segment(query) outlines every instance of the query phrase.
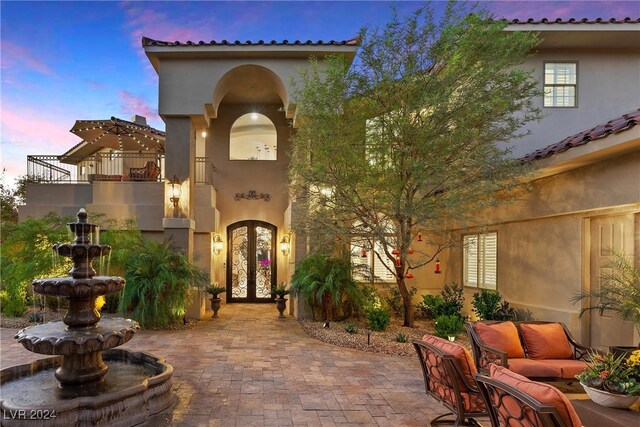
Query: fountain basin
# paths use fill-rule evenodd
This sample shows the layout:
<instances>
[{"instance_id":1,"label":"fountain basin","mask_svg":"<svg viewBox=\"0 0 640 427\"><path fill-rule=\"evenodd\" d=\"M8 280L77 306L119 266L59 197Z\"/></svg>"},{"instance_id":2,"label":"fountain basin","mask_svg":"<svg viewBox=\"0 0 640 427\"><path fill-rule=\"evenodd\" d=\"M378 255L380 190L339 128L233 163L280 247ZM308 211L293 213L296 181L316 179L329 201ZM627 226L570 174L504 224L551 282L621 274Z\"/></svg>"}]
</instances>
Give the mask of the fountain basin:
<instances>
[{"instance_id":1,"label":"fountain basin","mask_svg":"<svg viewBox=\"0 0 640 427\"><path fill-rule=\"evenodd\" d=\"M139 327L138 323L130 319L114 318L112 319L103 319L95 326L84 328L69 328L61 321L37 325L20 330L15 337L26 349L32 352L49 355L69 355L89 353L112 349L129 341Z\"/></svg>"},{"instance_id":2,"label":"fountain basin","mask_svg":"<svg viewBox=\"0 0 640 427\"><path fill-rule=\"evenodd\" d=\"M96 297L121 291L124 288L125 282L124 278L115 276L96 276L92 278L75 278L68 276L66 277L37 279L32 282L32 286L35 293L51 296L58 296L76 298L85 298Z\"/></svg>"},{"instance_id":3,"label":"fountain basin","mask_svg":"<svg viewBox=\"0 0 640 427\"><path fill-rule=\"evenodd\" d=\"M54 357L38 360L32 363L5 368L0 371L0 386L2 390L0 405L3 426L105 426L126 427L143 423L151 416L170 407L175 399L171 391L173 367L161 359L146 353L117 349L102 352L103 359L109 362L109 371L102 381L73 387L59 387L58 382L54 377L54 370L61 365L62 357Z\"/></svg>"}]
</instances>

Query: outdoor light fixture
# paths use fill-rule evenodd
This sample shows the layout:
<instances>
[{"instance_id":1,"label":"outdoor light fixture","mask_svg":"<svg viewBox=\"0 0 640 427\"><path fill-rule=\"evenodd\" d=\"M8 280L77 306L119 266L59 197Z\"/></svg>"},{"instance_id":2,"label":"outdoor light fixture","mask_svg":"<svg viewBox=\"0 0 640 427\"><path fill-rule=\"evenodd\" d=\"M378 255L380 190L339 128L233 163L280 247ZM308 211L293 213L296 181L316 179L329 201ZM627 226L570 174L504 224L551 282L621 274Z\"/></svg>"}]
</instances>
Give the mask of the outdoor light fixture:
<instances>
[{"instance_id":1,"label":"outdoor light fixture","mask_svg":"<svg viewBox=\"0 0 640 427\"><path fill-rule=\"evenodd\" d=\"M201 133L201 135L204 139L205 137L206 139L207 133L206 129L203 129Z\"/></svg>"},{"instance_id":2,"label":"outdoor light fixture","mask_svg":"<svg viewBox=\"0 0 640 427\"><path fill-rule=\"evenodd\" d=\"M435 269L434 273L439 274L441 274L441 269L440 260L438 259L436 259Z\"/></svg>"},{"instance_id":3,"label":"outdoor light fixture","mask_svg":"<svg viewBox=\"0 0 640 427\"><path fill-rule=\"evenodd\" d=\"M215 234L213 240L213 250L215 255L219 255L221 253L223 246L223 242L221 237L219 234Z\"/></svg>"},{"instance_id":4,"label":"outdoor light fixture","mask_svg":"<svg viewBox=\"0 0 640 427\"><path fill-rule=\"evenodd\" d=\"M169 182L170 187L171 185L171 195L170 200L173 204L174 208L177 208L181 195L182 190L180 181L176 175L174 175L174 176Z\"/></svg>"},{"instance_id":5,"label":"outdoor light fixture","mask_svg":"<svg viewBox=\"0 0 640 427\"><path fill-rule=\"evenodd\" d=\"M285 256L289 255L290 251L290 239L289 235L284 235L284 236L280 242L280 251L281 249L283 255Z\"/></svg>"}]
</instances>

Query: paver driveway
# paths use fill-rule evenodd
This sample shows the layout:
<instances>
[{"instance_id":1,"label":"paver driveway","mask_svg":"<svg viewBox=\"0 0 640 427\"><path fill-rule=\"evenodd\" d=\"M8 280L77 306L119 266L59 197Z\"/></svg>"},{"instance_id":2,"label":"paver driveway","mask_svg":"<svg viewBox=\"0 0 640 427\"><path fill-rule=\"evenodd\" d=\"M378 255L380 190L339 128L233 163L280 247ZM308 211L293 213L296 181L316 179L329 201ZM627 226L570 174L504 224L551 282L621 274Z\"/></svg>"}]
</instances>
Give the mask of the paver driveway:
<instances>
[{"instance_id":1,"label":"paver driveway","mask_svg":"<svg viewBox=\"0 0 640 427\"><path fill-rule=\"evenodd\" d=\"M177 399L172 409L153 418L149 424L155 426L356 426L402 426L426 426L431 419L445 411L443 406L425 395L418 358L386 356L338 347L320 342L305 335L294 317L279 321L274 305L229 304L221 307L220 318L200 321L196 327L187 331L140 331L124 348L148 352L165 358L174 368L174 388ZM14 330L2 329L0 354L3 367L43 357L29 353L13 340Z\"/></svg>"}]
</instances>

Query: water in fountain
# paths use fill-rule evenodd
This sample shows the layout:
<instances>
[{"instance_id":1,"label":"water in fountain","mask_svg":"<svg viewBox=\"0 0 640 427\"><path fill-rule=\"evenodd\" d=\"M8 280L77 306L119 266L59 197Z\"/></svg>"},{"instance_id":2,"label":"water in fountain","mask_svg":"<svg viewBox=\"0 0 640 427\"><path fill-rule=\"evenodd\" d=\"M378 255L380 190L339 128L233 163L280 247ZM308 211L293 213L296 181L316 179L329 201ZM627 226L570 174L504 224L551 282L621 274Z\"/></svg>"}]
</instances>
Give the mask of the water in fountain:
<instances>
[{"instance_id":1,"label":"water in fountain","mask_svg":"<svg viewBox=\"0 0 640 427\"><path fill-rule=\"evenodd\" d=\"M2 394L0 405L4 413L27 413L44 408L58 412L55 425L130 425L142 422L151 415L167 408L172 403L171 380L172 367L155 357L142 353L114 349L129 341L139 326L134 320L118 318L101 320L95 305L97 297L122 291L125 284L124 278L113 276L97 276L92 266L93 259L109 255L110 246L90 243L97 226L87 223L87 214L82 208L77 216L77 222L68 224L75 237L73 244L58 244L53 247L58 255L71 258L74 264L69 277L39 279L32 282L34 292L46 296L63 297L68 300L68 310L62 322L52 322L23 329L16 334L16 339L29 351L58 357L40 360L32 364L3 369L1 378ZM44 387L44 378L51 378L52 370L60 385ZM24 419L4 420L2 425L23 425ZM141 403L140 388L153 389L153 393L145 393L145 401ZM88 401L82 397L92 396Z\"/></svg>"}]
</instances>

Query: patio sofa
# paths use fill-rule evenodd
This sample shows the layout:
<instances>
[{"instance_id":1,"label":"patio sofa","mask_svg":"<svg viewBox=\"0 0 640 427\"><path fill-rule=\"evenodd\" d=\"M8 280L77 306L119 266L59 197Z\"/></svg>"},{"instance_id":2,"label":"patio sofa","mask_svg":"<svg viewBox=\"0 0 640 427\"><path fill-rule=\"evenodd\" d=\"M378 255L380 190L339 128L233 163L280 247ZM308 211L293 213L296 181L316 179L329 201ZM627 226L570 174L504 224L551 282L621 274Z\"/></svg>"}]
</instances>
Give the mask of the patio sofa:
<instances>
[{"instance_id":1,"label":"patio sofa","mask_svg":"<svg viewBox=\"0 0 640 427\"><path fill-rule=\"evenodd\" d=\"M147 161L143 167L139 168L129 168L129 180L134 181L156 181L160 173L160 169L155 162L151 161Z\"/></svg>"},{"instance_id":2,"label":"patio sofa","mask_svg":"<svg viewBox=\"0 0 640 427\"><path fill-rule=\"evenodd\" d=\"M120 175L96 174L88 174L88 182L93 183L91 182L98 181L122 181L124 176Z\"/></svg>"},{"instance_id":3,"label":"patio sofa","mask_svg":"<svg viewBox=\"0 0 640 427\"><path fill-rule=\"evenodd\" d=\"M489 370L489 365L493 363L503 366L527 378L544 379L572 379L585 369L588 353L591 349L576 343L564 324L556 322L532 321L515 322L479 321L474 323L470 322L466 324L467 331L470 338L474 360L479 371L486 374Z\"/></svg>"}]
</instances>

